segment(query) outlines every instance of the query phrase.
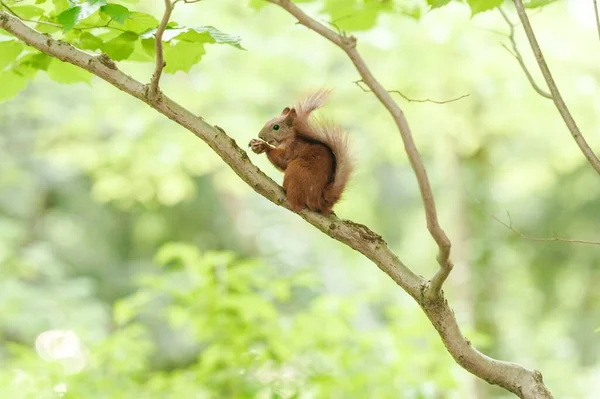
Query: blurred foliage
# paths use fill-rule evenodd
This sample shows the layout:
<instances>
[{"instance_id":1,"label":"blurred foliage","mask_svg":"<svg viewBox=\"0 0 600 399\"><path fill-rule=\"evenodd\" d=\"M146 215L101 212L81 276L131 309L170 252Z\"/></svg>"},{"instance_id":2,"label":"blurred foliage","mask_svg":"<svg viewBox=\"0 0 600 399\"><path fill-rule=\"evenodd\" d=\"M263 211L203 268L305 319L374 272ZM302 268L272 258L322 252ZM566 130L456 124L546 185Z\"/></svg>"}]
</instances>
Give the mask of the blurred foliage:
<instances>
[{"instance_id":1,"label":"blurred foliage","mask_svg":"<svg viewBox=\"0 0 600 399\"><path fill-rule=\"evenodd\" d=\"M40 53L0 32L0 100L0 113L0 396L14 398L120 398L141 397L272 398L506 398L508 393L477 381L453 362L420 309L369 261L254 193L198 138L85 72ZM599 247L525 240L492 219L510 220L525 234L599 240L600 186L550 102L536 95L512 58L501 47L507 27L494 9L497 1L303 0L298 5L334 28L357 35L361 52L383 85L413 98L443 100L469 94L463 100L444 104L402 102L432 180L442 222L453 241L456 267L444 290L468 339L487 354L538 369L557 398L595 398L600 397L600 290ZM360 166L336 214L373 227L415 272L427 276L436 271L435 246L426 231L418 190L393 122L373 96L355 86L356 72L341 52L265 1L219 0L177 5L166 38L168 71L161 82L164 91L198 115L222 127L239 143L247 143L271 115L307 88L327 85L337 88L326 112L347 127ZM33 27L91 52L108 52L125 72L146 83L152 73L153 33L161 16L163 1L2 0ZM528 7L542 7L531 19L561 89L591 147L599 148L600 55L591 3L530 1ZM517 41L534 76L540 78L522 34ZM280 182L282 177L262 156L250 158Z\"/></svg>"},{"instance_id":2,"label":"blurred foliage","mask_svg":"<svg viewBox=\"0 0 600 399\"><path fill-rule=\"evenodd\" d=\"M64 389L64 398L124 398L138 395L148 398L176 397L181 395L203 398L225 397L246 398L320 397L337 398L374 396L384 398L397 397L398 390L411 398L436 397L456 383L448 371L453 367L449 357L441 361L434 356L422 356L413 346L444 349L434 336L423 333L426 327L413 312L406 312L394 306L382 307L390 321L386 328L355 329L356 312L364 298L343 299L333 295L315 296L315 280L310 274L303 273L280 277L263 262L237 259L231 252L200 252L194 244L170 243L162 247L155 258L164 268L145 275L135 293L115 303L113 327L110 334L89 340L89 346L83 347L74 334L61 331L46 339L38 338L38 350L49 363L40 363L34 350L23 344L8 344L6 350L9 360L4 366L14 372L1 374L0 393L6 397L20 398L52 396ZM164 351L158 355L152 342L152 324L167 330L168 336L158 340ZM73 366L82 351L86 356L86 372L76 373ZM421 378L424 373L437 379L434 387ZM84 335L89 328L81 327L77 333ZM27 390L21 388L26 381Z\"/></svg>"}]
</instances>

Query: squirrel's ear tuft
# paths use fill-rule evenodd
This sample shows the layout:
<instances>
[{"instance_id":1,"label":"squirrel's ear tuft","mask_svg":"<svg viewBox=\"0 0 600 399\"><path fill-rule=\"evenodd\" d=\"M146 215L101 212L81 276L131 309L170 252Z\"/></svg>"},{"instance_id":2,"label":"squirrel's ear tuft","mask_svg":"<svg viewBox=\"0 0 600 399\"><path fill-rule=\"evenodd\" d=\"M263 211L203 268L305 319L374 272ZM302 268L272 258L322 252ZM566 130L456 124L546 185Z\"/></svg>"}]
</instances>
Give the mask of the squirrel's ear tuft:
<instances>
[{"instance_id":1,"label":"squirrel's ear tuft","mask_svg":"<svg viewBox=\"0 0 600 399\"><path fill-rule=\"evenodd\" d=\"M285 107L282 112L282 115L284 115L288 113L289 113L290 109L289 107Z\"/></svg>"},{"instance_id":2,"label":"squirrel's ear tuft","mask_svg":"<svg viewBox=\"0 0 600 399\"><path fill-rule=\"evenodd\" d=\"M295 108L290 108L285 117L285 121L288 126L291 126L294 122L296 120L297 114Z\"/></svg>"}]
</instances>

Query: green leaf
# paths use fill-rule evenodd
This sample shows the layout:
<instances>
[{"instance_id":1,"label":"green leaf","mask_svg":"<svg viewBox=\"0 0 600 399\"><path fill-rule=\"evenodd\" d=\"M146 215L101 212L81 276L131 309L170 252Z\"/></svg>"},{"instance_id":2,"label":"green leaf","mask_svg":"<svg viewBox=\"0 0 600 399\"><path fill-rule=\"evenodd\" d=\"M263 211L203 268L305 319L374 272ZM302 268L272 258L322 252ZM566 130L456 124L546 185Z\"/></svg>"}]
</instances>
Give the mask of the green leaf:
<instances>
[{"instance_id":1,"label":"green leaf","mask_svg":"<svg viewBox=\"0 0 600 399\"><path fill-rule=\"evenodd\" d=\"M174 263L187 264L197 263L199 261L201 254L199 249L193 245L176 242L170 242L162 246L156 254L154 260L157 263L163 266L168 266Z\"/></svg>"},{"instance_id":2,"label":"green leaf","mask_svg":"<svg viewBox=\"0 0 600 399\"><path fill-rule=\"evenodd\" d=\"M78 47L82 49L92 50L96 50L102 48L103 44L102 40L96 36L88 32L83 32L79 38Z\"/></svg>"},{"instance_id":3,"label":"green leaf","mask_svg":"<svg viewBox=\"0 0 600 399\"><path fill-rule=\"evenodd\" d=\"M524 3L524 8L531 9L542 7L550 4L555 2L557 0L531 0L526 3Z\"/></svg>"},{"instance_id":4,"label":"green leaf","mask_svg":"<svg viewBox=\"0 0 600 399\"><path fill-rule=\"evenodd\" d=\"M72 29L76 25L79 20L79 16L81 11L81 7L77 6L78 7L73 7L66 10L59 14L56 19L58 23L62 25L65 31Z\"/></svg>"},{"instance_id":5,"label":"green leaf","mask_svg":"<svg viewBox=\"0 0 600 399\"><path fill-rule=\"evenodd\" d=\"M32 80L39 71L39 69L27 64L19 64L14 67L10 70L12 71L16 74L26 79L27 80Z\"/></svg>"},{"instance_id":6,"label":"green leaf","mask_svg":"<svg viewBox=\"0 0 600 399\"><path fill-rule=\"evenodd\" d=\"M249 2L249 6L257 10L261 9L270 4L265 0L250 0ZM296 0L293 2L298 3L307 3L314 2L314 0Z\"/></svg>"},{"instance_id":7,"label":"green leaf","mask_svg":"<svg viewBox=\"0 0 600 399\"><path fill-rule=\"evenodd\" d=\"M22 43L14 41L7 41L3 42L0 42L0 70L4 69L8 65L14 62L24 48L24 46Z\"/></svg>"},{"instance_id":8,"label":"green leaf","mask_svg":"<svg viewBox=\"0 0 600 399\"><path fill-rule=\"evenodd\" d=\"M220 44L228 44L240 49L244 49L240 44L240 37L227 34L211 26L199 26L195 27L190 27L167 29L163 35L163 40L166 44L163 47L164 57L167 65L164 70L167 73L173 73L179 71L189 71L192 66L201 61L202 57L206 51L204 47L205 43ZM142 38L142 47L151 56L155 56L155 42L154 35L157 29L152 29L139 36Z\"/></svg>"},{"instance_id":9,"label":"green leaf","mask_svg":"<svg viewBox=\"0 0 600 399\"><path fill-rule=\"evenodd\" d=\"M198 26L192 28L193 32L200 33L206 33L213 38L216 43L223 44L228 44L240 49L244 49L240 44L241 40L242 39L238 36L227 34L211 26ZM189 34L192 34L190 30ZM192 41L197 41L195 40L189 40ZM184 38L180 40L185 40Z\"/></svg>"},{"instance_id":10,"label":"green leaf","mask_svg":"<svg viewBox=\"0 0 600 399\"><path fill-rule=\"evenodd\" d=\"M91 81L92 75L88 72L81 68L65 62L55 59L53 59L47 69L47 72L50 78L60 83L64 83L68 84L72 83L83 82L89 83Z\"/></svg>"},{"instance_id":11,"label":"green leaf","mask_svg":"<svg viewBox=\"0 0 600 399\"><path fill-rule=\"evenodd\" d=\"M124 32L115 38L107 42L102 45L102 50L107 54L114 60L119 61L126 59L131 55L134 50L135 44L139 36L132 32Z\"/></svg>"},{"instance_id":12,"label":"green leaf","mask_svg":"<svg viewBox=\"0 0 600 399\"><path fill-rule=\"evenodd\" d=\"M446 5L451 1L449 0L427 0L428 5L430 5L432 9L434 9L442 7Z\"/></svg>"},{"instance_id":13,"label":"green leaf","mask_svg":"<svg viewBox=\"0 0 600 399\"><path fill-rule=\"evenodd\" d=\"M44 9L31 5L27 5L23 6L14 6L10 8L21 18L30 19L44 15L45 13Z\"/></svg>"},{"instance_id":14,"label":"green leaf","mask_svg":"<svg viewBox=\"0 0 600 399\"><path fill-rule=\"evenodd\" d=\"M54 8L54 15L59 14L72 6L68 0L53 0Z\"/></svg>"},{"instance_id":15,"label":"green leaf","mask_svg":"<svg viewBox=\"0 0 600 399\"><path fill-rule=\"evenodd\" d=\"M200 43L194 43L185 41L181 41L176 44L170 44L164 47L163 51L166 64L164 71L167 73L174 73L178 71L188 72L193 65L197 64L205 53L204 45Z\"/></svg>"},{"instance_id":16,"label":"green leaf","mask_svg":"<svg viewBox=\"0 0 600 399\"><path fill-rule=\"evenodd\" d=\"M362 1L354 0L326 0L322 11L330 16L329 20L337 29L353 31L362 31L370 29L375 26L380 13L393 11L393 1L366 0Z\"/></svg>"},{"instance_id":17,"label":"green leaf","mask_svg":"<svg viewBox=\"0 0 600 399\"><path fill-rule=\"evenodd\" d=\"M241 37L227 34L211 26L197 26L195 27L187 27L168 29L167 28L163 34L163 42L169 42L175 38L179 41L185 41L199 43L211 43L228 44L240 49L244 48L240 45ZM154 38L157 29L153 29L141 35L142 39Z\"/></svg>"},{"instance_id":18,"label":"green leaf","mask_svg":"<svg viewBox=\"0 0 600 399\"><path fill-rule=\"evenodd\" d=\"M0 71L0 82L2 82L2 88L0 91L0 102L13 97L26 87L27 83L27 79L25 77L21 76L13 71Z\"/></svg>"},{"instance_id":19,"label":"green leaf","mask_svg":"<svg viewBox=\"0 0 600 399\"><path fill-rule=\"evenodd\" d=\"M107 4L107 0L89 0L80 4L81 9L80 16L80 20L82 20L88 17L100 9L102 6Z\"/></svg>"},{"instance_id":20,"label":"green leaf","mask_svg":"<svg viewBox=\"0 0 600 399\"><path fill-rule=\"evenodd\" d=\"M153 52L149 54L143 46L144 42L142 41L136 41L134 50L132 54L128 58L129 61L148 62L153 62ZM153 39L151 42L154 43Z\"/></svg>"},{"instance_id":21,"label":"green leaf","mask_svg":"<svg viewBox=\"0 0 600 399\"><path fill-rule=\"evenodd\" d=\"M145 13L135 12L131 12L131 16L127 19L123 25L123 29L129 31L139 34L143 33L158 26L158 20L151 15Z\"/></svg>"},{"instance_id":22,"label":"green leaf","mask_svg":"<svg viewBox=\"0 0 600 399\"><path fill-rule=\"evenodd\" d=\"M254 9L258 10L263 8L269 4L267 1L263 0L250 0L249 2L249 6Z\"/></svg>"},{"instance_id":23,"label":"green leaf","mask_svg":"<svg viewBox=\"0 0 600 399\"><path fill-rule=\"evenodd\" d=\"M132 13L125 7L121 5L115 4L108 4L101 7L100 11L108 16L120 24L124 24L126 20L132 17Z\"/></svg>"},{"instance_id":24,"label":"green leaf","mask_svg":"<svg viewBox=\"0 0 600 399\"><path fill-rule=\"evenodd\" d=\"M23 57L19 61L20 65L24 65L32 67L38 70L47 70L49 65L53 58L44 53L39 52L37 53L29 54Z\"/></svg>"},{"instance_id":25,"label":"green leaf","mask_svg":"<svg viewBox=\"0 0 600 399\"><path fill-rule=\"evenodd\" d=\"M490 10L502 5L503 0L468 0L468 3L471 9L472 15L473 16L479 13Z\"/></svg>"},{"instance_id":26,"label":"green leaf","mask_svg":"<svg viewBox=\"0 0 600 399\"><path fill-rule=\"evenodd\" d=\"M144 38L141 40L142 46L146 53L153 57L155 56L155 40L152 36L151 38Z\"/></svg>"},{"instance_id":27,"label":"green leaf","mask_svg":"<svg viewBox=\"0 0 600 399\"><path fill-rule=\"evenodd\" d=\"M90 16L97 11L101 7L106 4L106 0L89 0L74 7L69 8L65 10L58 15L56 19L59 24L63 25L65 31L69 30L76 26L80 21Z\"/></svg>"}]
</instances>

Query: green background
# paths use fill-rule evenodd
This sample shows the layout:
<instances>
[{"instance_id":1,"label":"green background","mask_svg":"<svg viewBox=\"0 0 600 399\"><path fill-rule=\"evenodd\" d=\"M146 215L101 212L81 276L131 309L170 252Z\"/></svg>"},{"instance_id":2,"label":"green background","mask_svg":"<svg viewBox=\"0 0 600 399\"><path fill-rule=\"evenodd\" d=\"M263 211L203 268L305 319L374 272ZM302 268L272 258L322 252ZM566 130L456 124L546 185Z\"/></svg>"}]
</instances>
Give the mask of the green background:
<instances>
[{"instance_id":1,"label":"green background","mask_svg":"<svg viewBox=\"0 0 600 399\"><path fill-rule=\"evenodd\" d=\"M0 33L0 197L0 397L14 398L506 398L510 394L479 381L455 364L419 307L370 261L310 226L298 216L267 201L242 182L203 142L140 102L87 73L37 53ZM531 241L513 233L493 217L530 236L600 240L600 185L596 174L579 151L551 101L535 94L517 63L506 50L508 28L497 11L477 12L500 4L486 1L454 2L432 11L424 1L298 1L309 14L357 36L361 53L383 86L415 99L447 100L469 94L458 101L442 104L411 102L396 98L406 114L430 176L442 223L453 243L454 269L444 290L467 337L485 354L540 370L555 398L600 398L600 289L600 246ZM357 73L342 51L296 22L281 8L258 1L208 0L193 4L178 3L171 19L190 29L173 30L165 49L167 68L160 83L165 93L213 125L218 124L242 146L255 137L264 123L306 90L325 86L335 88L325 112L348 130L358 166L337 215L370 226L416 273L429 277L436 271L436 246L427 232L418 189L393 121L375 97L356 86ZM27 19L42 19L63 26L37 25L41 29L91 52L106 51L125 72L146 83L152 75L153 29L162 15L163 1L84 2L4 1L16 13ZM591 2L556 2L528 13L558 85L592 148L599 149L600 47ZM520 26L516 27L519 48L540 86L545 87ZM261 154L249 158L280 183L282 177ZM503 6L517 22L512 5ZM112 18L110 29L97 30Z\"/></svg>"}]
</instances>

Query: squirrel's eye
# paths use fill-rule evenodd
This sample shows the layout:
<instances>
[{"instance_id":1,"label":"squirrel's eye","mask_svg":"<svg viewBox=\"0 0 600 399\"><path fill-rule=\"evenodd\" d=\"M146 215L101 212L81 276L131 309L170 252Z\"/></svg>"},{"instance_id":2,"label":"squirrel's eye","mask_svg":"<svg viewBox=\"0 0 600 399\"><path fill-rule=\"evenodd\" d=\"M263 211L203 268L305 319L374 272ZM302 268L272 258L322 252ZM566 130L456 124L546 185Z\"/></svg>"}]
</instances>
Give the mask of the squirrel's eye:
<instances>
[{"instance_id":1,"label":"squirrel's eye","mask_svg":"<svg viewBox=\"0 0 600 399\"><path fill-rule=\"evenodd\" d=\"M275 131L279 130L280 126L278 124L274 124L276 125L273 125L273 130L275 130Z\"/></svg>"}]
</instances>

